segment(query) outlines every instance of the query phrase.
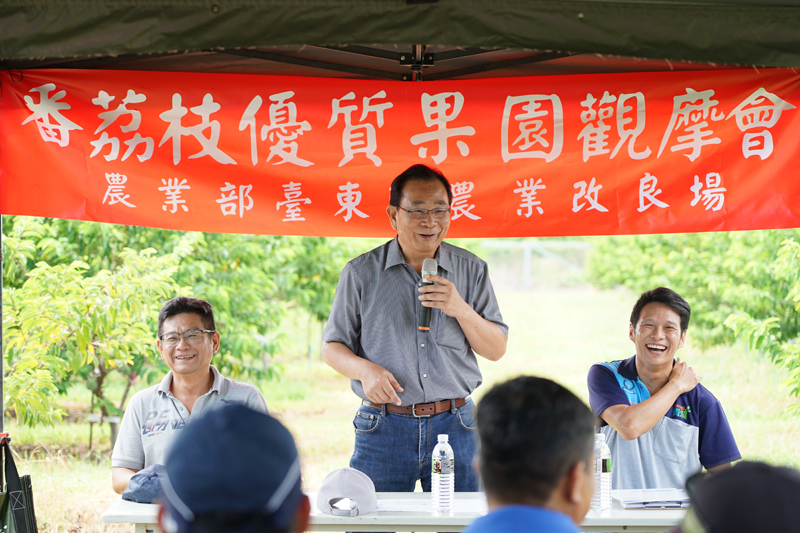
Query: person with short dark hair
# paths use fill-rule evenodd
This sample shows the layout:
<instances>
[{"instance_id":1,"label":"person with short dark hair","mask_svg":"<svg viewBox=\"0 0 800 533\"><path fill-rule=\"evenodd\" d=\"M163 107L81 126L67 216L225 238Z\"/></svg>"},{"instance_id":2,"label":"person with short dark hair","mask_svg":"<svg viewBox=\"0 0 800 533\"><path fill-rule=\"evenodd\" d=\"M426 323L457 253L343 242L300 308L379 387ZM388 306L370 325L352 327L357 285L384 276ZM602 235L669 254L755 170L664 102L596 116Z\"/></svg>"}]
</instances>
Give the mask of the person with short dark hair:
<instances>
[{"instance_id":1,"label":"person with short dark hair","mask_svg":"<svg viewBox=\"0 0 800 533\"><path fill-rule=\"evenodd\" d=\"M727 467L741 456L721 404L700 382L695 370L675 355L685 342L691 311L689 304L677 293L665 287L660 287L642 294L634 306L629 323L629 337L635 346L635 355L629 359L595 364L589 371L588 384L592 410L600 419L601 427L612 454L612 488L617 489L672 488L683 487L688 477L705 468L715 470Z\"/></svg>"},{"instance_id":2,"label":"person with short dark hair","mask_svg":"<svg viewBox=\"0 0 800 533\"><path fill-rule=\"evenodd\" d=\"M590 409L568 389L548 379L524 375L493 387L480 401L477 408L477 423L479 438L479 455L477 463L490 512L466 528L465 533L513 533L520 532L575 533L590 507L595 487L593 466L594 418Z\"/></svg>"},{"instance_id":3,"label":"person with short dark hair","mask_svg":"<svg viewBox=\"0 0 800 533\"><path fill-rule=\"evenodd\" d=\"M687 480L686 489L690 496L690 507L680 526L676 529L674 533L752 533L756 532L783 533L800 533L800 472L792 468L770 465L759 462L743 461L721 472L701 474Z\"/></svg>"},{"instance_id":4,"label":"person with short dark hair","mask_svg":"<svg viewBox=\"0 0 800 533\"><path fill-rule=\"evenodd\" d=\"M329 366L351 379L351 388L363 401L355 417L355 448L349 465L369 475L379 492L412 492L418 479L424 491L431 490L430 450L436 445L435 434L448 434L456 457L455 491L478 491L478 482L470 463L475 452L473 404L468 395L483 382L475 353L495 362L506 353L507 333L484 261L471 253L443 242L450 225L451 186L441 172L423 165L413 165L394 179L386 212L397 238L350 261L342 271L323 338L322 356ZM421 286L424 259L437 259L438 273L426 279L434 284ZM429 331L419 329L419 305L431 308Z\"/></svg>"},{"instance_id":5,"label":"person with short dark hair","mask_svg":"<svg viewBox=\"0 0 800 533\"><path fill-rule=\"evenodd\" d=\"M161 466L171 443L189 422L206 412L230 403L241 403L268 414L267 405L260 391L255 386L223 377L210 362L220 345L220 333L216 331L212 307L209 302L195 298L180 296L165 303L159 314L157 346L162 359L171 369L159 384L136 393L131 399L125 412L112 455L112 485L115 491L130 499L143 498L149 500L155 490L142 490L137 494L123 494L133 476L142 471L137 478L136 487L148 487Z\"/></svg>"},{"instance_id":6,"label":"person with short dark hair","mask_svg":"<svg viewBox=\"0 0 800 533\"><path fill-rule=\"evenodd\" d=\"M305 531L309 521L310 501L301 489L301 470L298 452L291 434L280 422L268 415L239 404L230 404L206 414L178 434L167 457L166 466L160 476L163 493L158 515L160 528L166 533L299 533Z\"/></svg>"}]
</instances>

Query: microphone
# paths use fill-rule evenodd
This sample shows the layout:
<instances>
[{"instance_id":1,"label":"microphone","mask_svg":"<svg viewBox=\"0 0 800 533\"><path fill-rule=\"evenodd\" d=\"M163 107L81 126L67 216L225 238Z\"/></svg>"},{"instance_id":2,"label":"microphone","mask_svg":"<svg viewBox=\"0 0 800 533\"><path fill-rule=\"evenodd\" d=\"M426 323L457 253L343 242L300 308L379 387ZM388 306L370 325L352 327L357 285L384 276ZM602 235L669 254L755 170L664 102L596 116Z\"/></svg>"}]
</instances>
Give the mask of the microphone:
<instances>
[{"instance_id":1,"label":"microphone","mask_svg":"<svg viewBox=\"0 0 800 533\"><path fill-rule=\"evenodd\" d=\"M438 275L438 265L435 259L425 259L421 270L422 278L422 282L418 285L423 286L433 285L434 283L425 279L425 274L434 275ZM429 331L430 327L431 308L424 306L420 301L419 318L419 330Z\"/></svg>"}]
</instances>

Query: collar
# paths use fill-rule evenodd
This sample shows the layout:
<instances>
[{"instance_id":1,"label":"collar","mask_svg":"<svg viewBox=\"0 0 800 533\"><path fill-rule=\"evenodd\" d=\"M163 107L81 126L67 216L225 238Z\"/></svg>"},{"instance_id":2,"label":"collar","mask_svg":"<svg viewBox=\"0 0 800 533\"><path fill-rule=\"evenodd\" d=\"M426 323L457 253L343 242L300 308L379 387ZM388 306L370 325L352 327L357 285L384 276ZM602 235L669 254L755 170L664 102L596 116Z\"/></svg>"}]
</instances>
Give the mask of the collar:
<instances>
[{"instance_id":1,"label":"collar","mask_svg":"<svg viewBox=\"0 0 800 533\"><path fill-rule=\"evenodd\" d=\"M618 373L624 377L628 379L635 380L639 379L638 373L636 367L636 354L634 356L628 359L623 360L620 364L618 369ZM673 367L675 363L675 359L673 359Z\"/></svg>"},{"instance_id":2,"label":"collar","mask_svg":"<svg viewBox=\"0 0 800 533\"><path fill-rule=\"evenodd\" d=\"M397 237L388 243L388 248L384 268L385 271L394 266L407 264L404 259ZM451 255L444 242L441 242L435 256L439 267L448 272L452 272L452 264Z\"/></svg>"},{"instance_id":3,"label":"collar","mask_svg":"<svg viewBox=\"0 0 800 533\"><path fill-rule=\"evenodd\" d=\"M629 379L634 381L638 379L638 373L636 369L636 354L632 357L624 360L619 364L618 373L625 378Z\"/></svg>"},{"instance_id":4,"label":"collar","mask_svg":"<svg viewBox=\"0 0 800 533\"><path fill-rule=\"evenodd\" d=\"M206 393L212 392L225 393L221 390L224 386L223 378L217 369L213 365L209 365L210 370L215 377L210 390ZM169 394L171 385L173 378L173 372L170 370L162 380L157 389L157 393Z\"/></svg>"},{"instance_id":5,"label":"collar","mask_svg":"<svg viewBox=\"0 0 800 533\"><path fill-rule=\"evenodd\" d=\"M490 516L496 512L498 516L507 515L515 516L524 515L526 520L532 523L536 523L538 527L533 531L546 531L579 532L578 528L570 516L560 511L544 507L522 504L510 504L499 507L484 516Z\"/></svg>"}]
</instances>

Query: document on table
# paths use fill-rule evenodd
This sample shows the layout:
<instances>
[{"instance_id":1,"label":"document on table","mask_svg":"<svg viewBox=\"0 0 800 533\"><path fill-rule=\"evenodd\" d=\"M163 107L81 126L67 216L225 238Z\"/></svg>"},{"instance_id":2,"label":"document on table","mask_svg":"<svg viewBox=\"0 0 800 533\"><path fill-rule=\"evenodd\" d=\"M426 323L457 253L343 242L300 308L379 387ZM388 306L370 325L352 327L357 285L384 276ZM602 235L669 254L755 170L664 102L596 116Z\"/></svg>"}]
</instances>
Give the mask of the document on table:
<instances>
[{"instance_id":1,"label":"document on table","mask_svg":"<svg viewBox=\"0 0 800 533\"><path fill-rule=\"evenodd\" d=\"M413 512L428 513L432 512L432 503L430 498L426 499L409 499L387 500L379 500L376 511L387 512ZM486 514L488 510L487 504L485 499L471 499L467 500L455 499L452 506L452 512L457 513L471 513Z\"/></svg>"},{"instance_id":2,"label":"document on table","mask_svg":"<svg viewBox=\"0 0 800 533\"><path fill-rule=\"evenodd\" d=\"M663 488L661 489L621 490L612 490L611 493L612 498L618 500L623 508L628 509L673 509L689 507L689 497L684 489L670 488Z\"/></svg>"}]
</instances>

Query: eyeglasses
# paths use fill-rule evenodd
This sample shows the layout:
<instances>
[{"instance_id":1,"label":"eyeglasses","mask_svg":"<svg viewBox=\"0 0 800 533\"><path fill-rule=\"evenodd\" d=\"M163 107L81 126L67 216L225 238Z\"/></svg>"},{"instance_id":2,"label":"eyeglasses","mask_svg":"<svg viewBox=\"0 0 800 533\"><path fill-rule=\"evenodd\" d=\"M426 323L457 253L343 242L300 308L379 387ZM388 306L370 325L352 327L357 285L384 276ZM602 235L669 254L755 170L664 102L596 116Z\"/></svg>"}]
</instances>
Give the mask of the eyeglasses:
<instances>
[{"instance_id":1,"label":"eyeglasses","mask_svg":"<svg viewBox=\"0 0 800 533\"><path fill-rule=\"evenodd\" d=\"M427 218L429 212L432 214L434 219L441 219L447 217L450 211L450 208L440 208L427 210L423 209L412 209L412 210L397 206L399 210L400 209L404 211L408 214L410 218L415 219L423 219Z\"/></svg>"},{"instance_id":2,"label":"eyeglasses","mask_svg":"<svg viewBox=\"0 0 800 533\"><path fill-rule=\"evenodd\" d=\"M203 330L191 329L193 330L188 330L181 333L174 332L163 334L159 338L166 346L171 347L175 346L180 342L181 336L188 344L196 344L202 341L204 333L215 333L215 330Z\"/></svg>"}]
</instances>

